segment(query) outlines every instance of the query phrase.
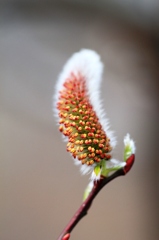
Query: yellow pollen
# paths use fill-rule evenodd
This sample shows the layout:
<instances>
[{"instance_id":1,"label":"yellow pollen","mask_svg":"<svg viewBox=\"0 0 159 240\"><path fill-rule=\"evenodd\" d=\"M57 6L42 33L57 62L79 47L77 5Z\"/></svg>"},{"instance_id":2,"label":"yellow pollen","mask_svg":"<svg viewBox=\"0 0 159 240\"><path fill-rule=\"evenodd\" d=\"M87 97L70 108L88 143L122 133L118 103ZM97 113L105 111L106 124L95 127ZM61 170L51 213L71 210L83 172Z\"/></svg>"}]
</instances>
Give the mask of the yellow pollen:
<instances>
[{"instance_id":1,"label":"yellow pollen","mask_svg":"<svg viewBox=\"0 0 159 240\"><path fill-rule=\"evenodd\" d=\"M78 145L80 142L79 140L76 140L75 143L76 144Z\"/></svg>"},{"instance_id":2,"label":"yellow pollen","mask_svg":"<svg viewBox=\"0 0 159 240\"><path fill-rule=\"evenodd\" d=\"M68 110L70 109L70 106L66 106L65 109Z\"/></svg>"},{"instance_id":3,"label":"yellow pollen","mask_svg":"<svg viewBox=\"0 0 159 240\"><path fill-rule=\"evenodd\" d=\"M68 148L71 144L69 141L67 144Z\"/></svg>"},{"instance_id":4,"label":"yellow pollen","mask_svg":"<svg viewBox=\"0 0 159 240\"><path fill-rule=\"evenodd\" d=\"M73 147L70 151L70 152L74 153L76 151Z\"/></svg>"}]
</instances>

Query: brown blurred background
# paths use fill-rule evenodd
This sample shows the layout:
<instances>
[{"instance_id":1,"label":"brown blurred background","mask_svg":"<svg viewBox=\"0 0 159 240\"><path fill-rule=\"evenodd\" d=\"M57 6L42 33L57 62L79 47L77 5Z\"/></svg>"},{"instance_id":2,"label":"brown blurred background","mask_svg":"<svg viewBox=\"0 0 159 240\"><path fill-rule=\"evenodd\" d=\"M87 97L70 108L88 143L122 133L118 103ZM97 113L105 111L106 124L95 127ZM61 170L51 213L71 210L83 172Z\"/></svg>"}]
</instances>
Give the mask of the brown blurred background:
<instances>
[{"instance_id":1,"label":"brown blurred background","mask_svg":"<svg viewBox=\"0 0 159 240\"><path fill-rule=\"evenodd\" d=\"M105 109L118 138L118 144L113 156L122 159L123 145L123 138L128 131L136 143L137 148L135 165L128 175L117 179L106 187L95 200L88 214L72 232L71 239L142 240L159 240L158 198L159 178L158 166L159 154L158 128L159 72L159 2L154 0L88 1L21 1L0 1L0 36L1 126L0 190L0 240L52 240L57 238L63 228L81 203L83 192L88 182L89 176L81 177L78 169L65 149L52 112L52 97L56 80L65 62L73 53L83 48L93 49L99 53L105 65L101 94Z\"/></svg>"}]
</instances>

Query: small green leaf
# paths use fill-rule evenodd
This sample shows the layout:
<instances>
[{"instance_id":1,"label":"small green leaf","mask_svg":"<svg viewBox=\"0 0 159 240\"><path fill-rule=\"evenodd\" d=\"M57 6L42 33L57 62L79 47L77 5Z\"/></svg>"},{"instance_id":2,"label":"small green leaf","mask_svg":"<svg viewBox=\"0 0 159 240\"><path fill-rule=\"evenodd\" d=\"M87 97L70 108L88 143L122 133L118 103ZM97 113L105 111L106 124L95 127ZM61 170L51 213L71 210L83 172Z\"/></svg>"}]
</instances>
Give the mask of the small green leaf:
<instances>
[{"instance_id":1,"label":"small green leaf","mask_svg":"<svg viewBox=\"0 0 159 240\"><path fill-rule=\"evenodd\" d=\"M131 154L131 152L132 150L130 145L126 145L124 149L124 161L128 160L127 159Z\"/></svg>"},{"instance_id":2,"label":"small green leaf","mask_svg":"<svg viewBox=\"0 0 159 240\"><path fill-rule=\"evenodd\" d=\"M94 172L96 175L97 177L99 173L100 173L101 169L99 165L96 165L94 168Z\"/></svg>"}]
</instances>

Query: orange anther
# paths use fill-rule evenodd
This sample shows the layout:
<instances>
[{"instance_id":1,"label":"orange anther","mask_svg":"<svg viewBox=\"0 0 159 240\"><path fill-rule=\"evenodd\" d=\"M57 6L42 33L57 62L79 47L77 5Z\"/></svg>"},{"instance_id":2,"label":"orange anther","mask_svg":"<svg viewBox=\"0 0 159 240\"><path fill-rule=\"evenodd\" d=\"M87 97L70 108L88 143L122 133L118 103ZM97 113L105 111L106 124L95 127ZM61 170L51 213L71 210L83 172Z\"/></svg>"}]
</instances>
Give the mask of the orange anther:
<instances>
[{"instance_id":1,"label":"orange anther","mask_svg":"<svg viewBox=\"0 0 159 240\"><path fill-rule=\"evenodd\" d=\"M96 128L95 130L95 127L92 127L91 132L95 132Z\"/></svg>"},{"instance_id":2,"label":"orange anther","mask_svg":"<svg viewBox=\"0 0 159 240\"><path fill-rule=\"evenodd\" d=\"M79 151L80 147L78 145L76 148L76 151Z\"/></svg>"},{"instance_id":3,"label":"orange anther","mask_svg":"<svg viewBox=\"0 0 159 240\"><path fill-rule=\"evenodd\" d=\"M76 151L73 147L70 151L72 153L74 153Z\"/></svg>"},{"instance_id":4,"label":"orange anther","mask_svg":"<svg viewBox=\"0 0 159 240\"><path fill-rule=\"evenodd\" d=\"M82 127L78 127L78 131L81 131L82 129Z\"/></svg>"},{"instance_id":5,"label":"orange anther","mask_svg":"<svg viewBox=\"0 0 159 240\"><path fill-rule=\"evenodd\" d=\"M103 153L101 154L100 155L100 156L102 159L105 158L105 154Z\"/></svg>"},{"instance_id":6,"label":"orange anther","mask_svg":"<svg viewBox=\"0 0 159 240\"><path fill-rule=\"evenodd\" d=\"M67 119L65 122L64 120L64 125L68 125L69 123L69 121Z\"/></svg>"},{"instance_id":7,"label":"orange anther","mask_svg":"<svg viewBox=\"0 0 159 240\"><path fill-rule=\"evenodd\" d=\"M88 149L91 153L91 149L92 149L90 145L88 148Z\"/></svg>"},{"instance_id":8,"label":"orange anther","mask_svg":"<svg viewBox=\"0 0 159 240\"><path fill-rule=\"evenodd\" d=\"M70 125L74 127L76 124L75 122L71 122Z\"/></svg>"},{"instance_id":9,"label":"orange anther","mask_svg":"<svg viewBox=\"0 0 159 240\"><path fill-rule=\"evenodd\" d=\"M66 130L64 131L63 132L63 133L65 136L69 136L69 134L67 130Z\"/></svg>"},{"instance_id":10,"label":"orange anther","mask_svg":"<svg viewBox=\"0 0 159 240\"><path fill-rule=\"evenodd\" d=\"M88 134L89 137L94 137L94 133L91 132L89 133Z\"/></svg>"},{"instance_id":11,"label":"orange anther","mask_svg":"<svg viewBox=\"0 0 159 240\"><path fill-rule=\"evenodd\" d=\"M99 135L97 134L94 135L96 136L94 137L99 138Z\"/></svg>"},{"instance_id":12,"label":"orange anther","mask_svg":"<svg viewBox=\"0 0 159 240\"><path fill-rule=\"evenodd\" d=\"M99 143L103 144L105 141L105 139L103 139L99 141L101 142Z\"/></svg>"},{"instance_id":13,"label":"orange anther","mask_svg":"<svg viewBox=\"0 0 159 240\"><path fill-rule=\"evenodd\" d=\"M92 159L89 161L90 165L93 165L94 163L93 159Z\"/></svg>"},{"instance_id":14,"label":"orange anther","mask_svg":"<svg viewBox=\"0 0 159 240\"><path fill-rule=\"evenodd\" d=\"M60 119L59 121L60 125L62 122L63 124L65 120L64 119Z\"/></svg>"},{"instance_id":15,"label":"orange anther","mask_svg":"<svg viewBox=\"0 0 159 240\"><path fill-rule=\"evenodd\" d=\"M86 120L89 118L87 115L86 115L81 119Z\"/></svg>"},{"instance_id":16,"label":"orange anther","mask_svg":"<svg viewBox=\"0 0 159 240\"><path fill-rule=\"evenodd\" d=\"M76 138L78 136L78 132L77 131L74 135Z\"/></svg>"},{"instance_id":17,"label":"orange anther","mask_svg":"<svg viewBox=\"0 0 159 240\"><path fill-rule=\"evenodd\" d=\"M107 160L111 158L111 155L109 154L107 154L106 157Z\"/></svg>"},{"instance_id":18,"label":"orange anther","mask_svg":"<svg viewBox=\"0 0 159 240\"><path fill-rule=\"evenodd\" d=\"M59 131L62 132L63 132L63 126L59 126Z\"/></svg>"},{"instance_id":19,"label":"orange anther","mask_svg":"<svg viewBox=\"0 0 159 240\"><path fill-rule=\"evenodd\" d=\"M92 141L91 139L87 140L89 141L89 144L93 142Z\"/></svg>"},{"instance_id":20,"label":"orange anther","mask_svg":"<svg viewBox=\"0 0 159 240\"><path fill-rule=\"evenodd\" d=\"M73 131L71 127L67 128L67 130L69 133L73 133L71 132Z\"/></svg>"},{"instance_id":21,"label":"orange anther","mask_svg":"<svg viewBox=\"0 0 159 240\"><path fill-rule=\"evenodd\" d=\"M81 156L79 154L78 159L79 160L81 160Z\"/></svg>"},{"instance_id":22,"label":"orange anther","mask_svg":"<svg viewBox=\"0 0 159 240\"><path fill-rule=\"evenodd\" d=\"M86 138L88 136L85 134L81 134L81 138Z\"/></svg>"},{"instance_id":23,"label":"orange anther","mask_svg":"<svg viewBox=\"0 0 159 240\"><path fill-rule=\"evenodd\" d=\"M69 138L69 142L74 143L74 139L73 138Z\"/></svg>"},{"instance_id":24,"label":"orange anther","mask_svg":"<svg viewBox=\"0 0 159 240\"><path fill-rule=\"evenodd\" d=\"M96 151L95 150L94 148L91 148L91 151L92 153Z\"/></svg>"},{"instance_id":25,"label":"orange anther","mask_svg":"<svg viewBox=\"0 0 159 240\"><path fill-rule=\"evenodd\" d=\"M70 106L67 106L65 108L67 112L70 108Z\"/></svg>"},{"instance_id":26,"label":"orange anther","mask_svg":"<svg viewBox=\"0 0 159 240\"><path fill-rule=\"evenodd\" d=\"M82 145L83 144L83 140L80 140L80 143L78 144Z\"/></svg>"},{"instance_id":27,"label":"orange anther","mask_svg":"<svg viewBox=\"0 0 159 240\"><path fill-rule=\"evenodd\" d=\"M85 153L82 155L86 158L87 157L87 153Z\"/></svg>"},{"instance_id":28,"label":"orange anther","mask_svg":"<svg viewBox=\"0 0 159 240\"><path fill-rule=\"evenodd\" d=\"M93 143L97 144L99 141L98 139L93 139Z\"/></svg>"},{"instance_id":29,"label":"orange anther","mask_svg":"<svg viewBox=\"0 0 159 240\"><path fill-rule=\"evenodd\" d=\"M78 110L79 109L76 108L72 109L72 112L77 112Z\"/></svg>"},{"instance_id":30,"label":"orange anther","mask_svg":"<svg viewBox=\"0 0 159 240\"><path fill-rule=\"evenodd\" d=\"M80 114L83 114L83 110L81 108L79 111Z\"/></svg>"},{"instance_id":31,"label":"orange anther","mask_svg":"<svg viewBox=\"0 0 159 240\"><path fill-rule=\"evenodd\" d=\"M76 144L78 145L80 142L79 140L76 140L75 143Z\"/></svg>"},{"instance_id":32,"label":"orange anther","mask_svg":"<svg viewBox=\"0 0 159 240\"><path fill-rule=\"evenodd\" d=\"M98 146L101 148L105 147L104 146L104 145L100 143Z\"/></svg>"},{"instance_id":33,"label":"orange anther","mask_svg":"<svg viewBox=\"0 0 159 240\"><path fill-rule=\"evenodd\" d=\"M102 150L101 149L97 151L99 151L99 154L102 154Z\"/></svg>"},{"instance_id":34,"label":"orange anther","mask_svg":"<svg viewBox=\"0 0 159 240\"><path fill-rule=\"evenodd\" d=\"M92 111L90 113L91 118L92 117L96 114Z\"/></svg>"},{"instance_id":35,"label":"orange anther","mask_svg":"<svg viewBox=\"0 0 159 240\"><path fill-rule=\"evenodd\" d=\"M79 151L80 150L81 153L83 151L83 147L80 147Z\"/></svg>"},{"instance_id":36,"label":"orange anther","mask_svg":"<svg viewBox=\"0 0 159 240\"><path fill-rule=\"evenodd\" d=\"M83 164L87 163L86 162L86 159L84 159L80 162Z\"/></svg>"},{"instance_id":37,"label":"orange anther","mask_svg":"<svg viewBox=\"0 0 159 240\"><path fill-rule=\"evenodd\" d=\"M89 141L87 140L85 140L85 144L89 144Z\"/></svg>"},{"instance_id":38,"label":"orange anther","mask_svg":"<svg viewBox=\"0 0 159 240\"><path fill-rule=\"evenodd\" d=\"M99 158L95 161L100 162L102 160Z\"/></svg>"},{"instance_id":39,"label":"orange anther","mask_svg":"<svg viewBox=\"0 0 159 240\"><path fill-rule=\"evenodd\" d=\"M110 150L108 149L110 148L106 147L105 146L104 151L108 152Z\"/></svg>"}]
</instances>

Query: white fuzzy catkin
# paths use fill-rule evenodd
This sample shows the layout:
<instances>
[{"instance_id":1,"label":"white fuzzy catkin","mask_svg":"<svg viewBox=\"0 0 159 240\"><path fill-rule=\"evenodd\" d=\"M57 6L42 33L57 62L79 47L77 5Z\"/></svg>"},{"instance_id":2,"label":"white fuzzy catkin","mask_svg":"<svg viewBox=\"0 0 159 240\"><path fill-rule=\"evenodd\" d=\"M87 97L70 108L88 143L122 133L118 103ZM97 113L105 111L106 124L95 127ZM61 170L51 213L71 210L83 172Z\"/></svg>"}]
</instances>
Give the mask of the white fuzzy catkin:
<instances>
[{"instance_id":1,"label":"white fuzzy catkin","mask_svg":"<svg viewBox=\"0 0 159 240\"><path fill-rule=\"evenodd\" d=\"M87 49L82 49L82 50L78 52L73 54L71 58L67 61L59 77L55 88L56 88L54 100L54 111L58 119L58 113L56 108L56 104L58 100L59 95L59 91L63 88L63 84L69 77L72 72L76 77L79 73L84 77L85 77L88 94L89 100L92 105L95 112L98 117L103 129L108 137L110 138L110 143L113 148L116 146L116 139L114 136L113 132L109 130L109 122L107 118L105 117L105 113L100 97L100 89L102 80L103 68L103 64L100 59L100 57L95 51Z\"/></svg>"}]
</instances>

